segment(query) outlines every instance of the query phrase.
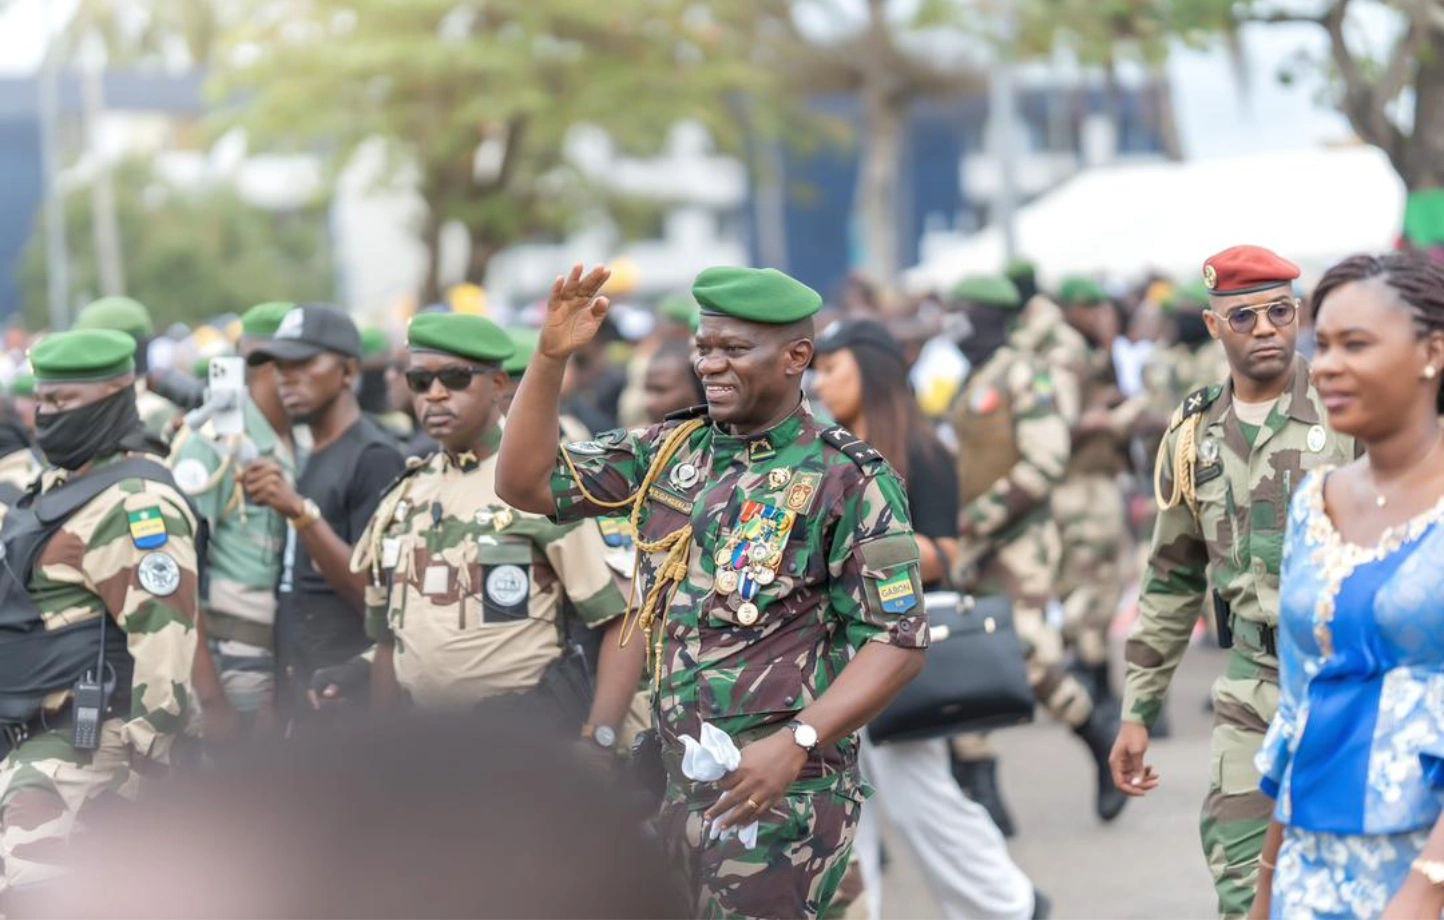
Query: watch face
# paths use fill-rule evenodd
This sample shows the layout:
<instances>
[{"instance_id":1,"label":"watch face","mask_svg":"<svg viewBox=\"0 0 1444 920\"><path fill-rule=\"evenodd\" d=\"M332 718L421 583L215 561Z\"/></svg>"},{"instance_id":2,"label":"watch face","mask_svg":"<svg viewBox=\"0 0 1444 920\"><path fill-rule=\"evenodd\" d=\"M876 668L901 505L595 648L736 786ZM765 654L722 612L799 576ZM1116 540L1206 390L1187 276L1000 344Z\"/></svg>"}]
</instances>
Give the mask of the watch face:
<instances>
[{"instance_id":1,"label":"watch face","mask_svg":"<svg viewBox=\"0 0 1444 920\"><path fill-rule=\"evenodd\" d=\"M603 747L610 748L614 747L616 740L616 735L615 730L607 726L600 726L595 729L593 736L596 742Z\"/></svg>"},{"instance_id":2,"label":"watch face","mask_svg":"<svg viewBox=\"0 0 1444 920\"><path fill-rule=\"evenodd\" d=\"M818 736L816 730L811 725L801 724L794 729L795 738L798 744L805 748L811 749L818 743Z\"/></svg>"}]
</instances>

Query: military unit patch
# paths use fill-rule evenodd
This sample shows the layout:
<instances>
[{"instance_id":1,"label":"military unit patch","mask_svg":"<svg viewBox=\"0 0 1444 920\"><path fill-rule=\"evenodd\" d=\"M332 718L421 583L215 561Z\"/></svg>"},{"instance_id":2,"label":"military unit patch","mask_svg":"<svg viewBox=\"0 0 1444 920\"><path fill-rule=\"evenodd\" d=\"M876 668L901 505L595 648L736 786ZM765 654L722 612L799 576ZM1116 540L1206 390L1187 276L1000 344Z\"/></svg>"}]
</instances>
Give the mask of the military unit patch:
<instances>
[{"instance_id":1,"label":"military unit patch","mask_svg":"<svg viewBox=\"0 0 1444 920\"><path fill-rule=\"evenodd\" d=\"M802 472L794 475L784 497L783 504L787 510L797 514L805 514L810 510L822 478L822 473L812 473Z\"/></svg>"},{"instance_id":2,"label":"military unit patch","mask_svg":"<svg viewBox=\"0 0 1444 920\"><path fill-rule=\"evenodd\" d=\"M137 568L137 577L141 588L155 597L166 597L175 593L179 588L181 577L179 565L174 558L164 552L150 552L142 558Z\"/></svg>"},{"instance_id":3,"label":"military unit patch","mask_svg":"<svg viewBox=\"0 0 1444 920\"><path fill-rule=\"evenodd\" d=\"M163 515L159 506L148 507L127 512L129 532L134 546L138 549L157 549L167 543L168 536Z\"/></svg>"},{"instance_id":4,"label":"military unit patch","mask_svg":"<svg viewBox=\"0 0 1444 920\"><path fill-rule=\"evenodd\" d=\"M204 463L195 458L188 458L177 463L172 472L172 476L180 489L187 494L194 495L200 493L204 488L209 478L209 473Z\"/></svg>"},{"instance_id":5,"label":"military unit patch","mask_svg":"<svg viewBox=\"0 0 1444 920\"><path fill-rule=\"evenodd\" d=\"M694 506L692 502L675 495L660 487L653 485L648 492L648 498L673 510L686 515L691 515Z\"/></svg>"},{"instance_id":6,"label":"military unit patch","mask_svg":"<svg viewBox=\"0 0 1444 920\"><path fill-rule=\"evenodd\" d=\"M564 447L569 453L587 456L599 456L605 453L605 448L595 440L590 440L570 443Z\"/></svg>"},{"instance_id":7,"label":"military unit patch","mask_svg":"<svg viewBox=\"0 0 1444 920\"><path fill-rule=\"evenodd\" d=\"M772 459L777 455L775 449L768 438L763 437L749 443L748 450L748 457L750 462L760 462Z\"/></svg>"},{"instance_id":8,"label":"military unit patch","mask_svg":"<svg viewBox=\"0 0 1444 920\"><path fill-rule=\"evenodd\" d=\"M905 613L917 606L918 599L913 586L910 567L903 567L896 574L878 582L878 590L883 610L888 613L897 614Z\"/></svg>"}]
</instances>

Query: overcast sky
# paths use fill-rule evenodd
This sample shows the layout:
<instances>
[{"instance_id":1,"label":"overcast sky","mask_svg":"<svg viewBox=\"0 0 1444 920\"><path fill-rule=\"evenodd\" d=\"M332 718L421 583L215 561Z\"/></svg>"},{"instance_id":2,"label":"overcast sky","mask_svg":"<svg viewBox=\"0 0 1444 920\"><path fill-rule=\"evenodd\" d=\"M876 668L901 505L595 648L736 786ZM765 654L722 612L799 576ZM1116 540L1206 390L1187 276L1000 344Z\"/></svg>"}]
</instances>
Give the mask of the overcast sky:
<instances>
[{"instance_id":1,"label":"overcast sky","mask_svg":"<svg viewBox=\"0 0 1444 920\"><path fill-rule=\"evenodd\" d=\"M1250 27L1243 38L1252 78L1248 92L1241 92L1227 56L1220 50L1202 52L1179 49L1171 61L1171 73L1186 151L1190 157L1207 158L1316 146L1345 140L1351 135L1343 118L1319 100L1324 85L1316 72L1286 88L1274 78L1279 65L1305 54L1320 59L1328 50L1322 29L1306 24ZM0 14L0 77L31 74L39 67L46 33L47 5L58 23L68 17L77 0L16 0L5 14ZM1388 15L1362 7L1363 15L1356 18L1355 27L1370 37L1388 36Z\"/></svg>"}]
</instances>

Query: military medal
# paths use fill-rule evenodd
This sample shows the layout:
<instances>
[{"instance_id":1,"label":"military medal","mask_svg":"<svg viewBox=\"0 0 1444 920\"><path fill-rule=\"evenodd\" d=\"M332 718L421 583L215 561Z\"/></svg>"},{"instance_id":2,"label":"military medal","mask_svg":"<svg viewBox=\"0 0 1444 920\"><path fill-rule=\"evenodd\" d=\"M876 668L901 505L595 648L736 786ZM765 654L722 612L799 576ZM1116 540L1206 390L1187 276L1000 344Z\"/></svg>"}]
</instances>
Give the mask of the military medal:
<instances>
[{"instance_id":1,"label":"military medal","mask_svg":"<svg viewBox=\"0 0 1444 920\"><path fill-rule=\"evenodd\" d=\"M791 478L791 471L785 468L779 468L772 470L769 474L769 485L775 490L783 488Z\"/></svg>"},{"instance_id":2,"label":"military medal","mask_svg":"<svg viewBox=\"0 0 1444 920\"><path fill-rule=\"evenodd\" d=\"M749 627L755 624L759 615L759 611L756 605L750 602L745 602L738 607L737 616L738 621L741 625Z\"/></svg>"},{"instance_id":3,"label":"military medal","mask_svg":"<svg viewBox=\"0 0 1444 920\"><path fill-rule=\"evenodd\" d=\"M155 597L165 597L174 594L179 587L181 579L181 572L178 564L174 558L163 552L151 552L142 557L137 570L137 579L142 589Z\"/></svg>"},{"instance_id":4,"label":"military medal","mask_svg":"<svg viewBox=\"0 0 1444 920\"><path fill-rule=\"evenodd\" d=\"M700 479L700 470L692 463L684 462L672 468L670 479L673 485L680 490L688 490Z\"/></svg>"},{"instance_id":5,"label":"military medal","mask_svg":"<svg viewBox=\"0 0 1444 920\"><path fill-rule=\"evenodd\" d=\"M736 572L732 570L726 570L721 572L716 576L715 585L717 593L724 595L729 595L737 590L739 582L739 578Z\"/></svg>"},{"instance_id":6,"label":"military medal","mask_svg":"<svg viewBox=\"0 0 1444 920\"><path fill-rule=\"evenodd\" d=\"M776 575L773 569L764 566L759 568L753 576L760 586L766 587L774 582Z\"/></svg>"},{"instance_id":7,"label":"military medal","mask_svg":"<svg viewBox=\"0 0 1444 920\"><path fill-rule=\"evenodd\" d=\"M1199 458L1206 463L1211 464L1217 461L1219 456L1219 446L1216 440L1210 438L1204 440L1200 445L1198 450Z\"/></svg>"},{"instance_id":8,"label":"military medal","mask_svg":"<svg viewBox=\"0 0 1444 920\"><path fill-rule=\"evenodd\" d=\"M729 546L718 550L714 556L714 562L718 567L729 566L732 560L732 550Z\"/></svg>"},{"instance_id":9,"label":"military medal","mask_svg":"<svg viewBox=\"0 0 1444 920\"><path fill-rule=\"evenodd\" d=\"M1316 453L1322 451L1326 443L1327 437L1324 428L1320 425L1314 425L1309 430L1307 434L1306 443L1309 450Z\"/></svg>"}]
</instances>

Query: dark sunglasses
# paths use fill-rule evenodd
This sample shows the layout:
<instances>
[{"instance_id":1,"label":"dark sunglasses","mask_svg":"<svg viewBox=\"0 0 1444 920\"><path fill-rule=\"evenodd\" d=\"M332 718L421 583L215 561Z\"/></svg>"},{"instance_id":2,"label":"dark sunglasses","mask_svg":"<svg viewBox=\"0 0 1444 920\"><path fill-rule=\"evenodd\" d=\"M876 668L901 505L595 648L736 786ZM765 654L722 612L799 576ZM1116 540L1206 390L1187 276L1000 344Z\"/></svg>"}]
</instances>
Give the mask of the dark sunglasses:
<instances>
[{"instance_id":1,"label":"dark sunglasses","mask_svg":"<svg viewBox=\"0 0 1444 920\"><path fill-rule=\"evenodd\" d=\"M474 377L491 373L489 369L452 366L434 372L426 370L409 370L404 374L409 390L418 395L429 392L434 381L439 380L448 391L462 391L469 387Z\"/></svg>"},{"instance_id":2,"label":"dark sunglasses","mask_svg":"<svg viewBox=\"0 0 1444 920\"><path fill-rule=\"evenodd\" d=\"M1254 307L1240 308L1229 313L1226 318L1229 327L1235 332L1241 334L1251 333L1256 326L1259 314L1266 314L1270 324L1276 328L1286 327L1294 322L1297 314L1297 302L1291 299L1264 304Z\"/></svg>"}]
</instances>

